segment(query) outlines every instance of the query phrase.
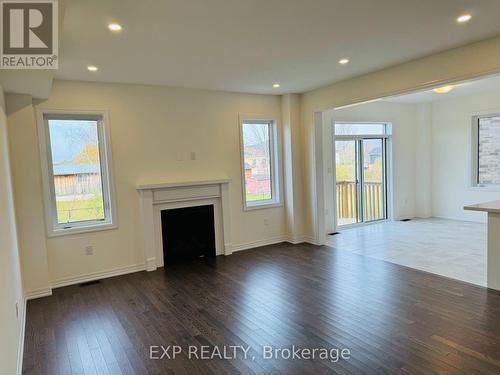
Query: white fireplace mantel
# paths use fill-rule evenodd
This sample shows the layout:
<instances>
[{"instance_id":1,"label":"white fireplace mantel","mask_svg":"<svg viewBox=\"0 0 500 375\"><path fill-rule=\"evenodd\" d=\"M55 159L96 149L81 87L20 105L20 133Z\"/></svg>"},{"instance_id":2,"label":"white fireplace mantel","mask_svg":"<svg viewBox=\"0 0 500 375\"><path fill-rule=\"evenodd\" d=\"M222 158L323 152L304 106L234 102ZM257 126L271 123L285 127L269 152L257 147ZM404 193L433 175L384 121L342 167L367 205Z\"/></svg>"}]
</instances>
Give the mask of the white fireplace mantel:
<instances>
[{"instance_id":1,"label":"white fireplace mantel","mask_svg":"<svg viewBox=\"0 0 500 375\"><path fill-rule=\"evenodd\" d=\"M168 182L141 184L136 187L140 194L141 205L142 239L147 270L152 272L163 265L161 229L161 210L193 206L204 204L213 204L216 228L217 255L228 255L232 254L231 232L230 203L229 193L230 179L225 178L203 180Z\"/></svg>"}]
</instances>

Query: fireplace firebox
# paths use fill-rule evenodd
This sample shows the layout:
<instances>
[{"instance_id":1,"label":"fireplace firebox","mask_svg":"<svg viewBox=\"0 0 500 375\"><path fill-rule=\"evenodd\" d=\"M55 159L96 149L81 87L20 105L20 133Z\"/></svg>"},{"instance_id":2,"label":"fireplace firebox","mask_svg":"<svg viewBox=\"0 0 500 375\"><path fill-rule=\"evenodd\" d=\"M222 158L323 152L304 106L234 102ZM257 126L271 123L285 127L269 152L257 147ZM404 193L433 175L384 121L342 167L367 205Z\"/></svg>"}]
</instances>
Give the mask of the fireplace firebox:
<instances>
[{"instance_id":1,"label":"fireplace firebox","mask_svg":"<svg viewBox=\"0 0 500 375\"><path fill-rule=\"evenodd\" d=\"M163 210L161 212L161 224L163 244L163 254L165 266L178 263L188 262L201 257L216 257L216 251L214 213L214 205L200 205L202 206L187 207Z\"/></svg>"}]
</instances>

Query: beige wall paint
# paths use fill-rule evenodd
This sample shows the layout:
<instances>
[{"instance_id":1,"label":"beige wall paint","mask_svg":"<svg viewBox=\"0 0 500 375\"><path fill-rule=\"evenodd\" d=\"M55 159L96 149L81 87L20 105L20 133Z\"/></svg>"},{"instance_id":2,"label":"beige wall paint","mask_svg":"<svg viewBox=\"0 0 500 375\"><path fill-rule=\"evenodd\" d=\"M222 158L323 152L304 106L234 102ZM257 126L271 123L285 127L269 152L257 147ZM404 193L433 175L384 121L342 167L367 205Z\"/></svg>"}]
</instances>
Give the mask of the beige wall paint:
<instances>
[{"instance_id":1,"label":"beige wall paint","mask_svg":"<svg viewBox=\"0 0 500 375\"><path fill-rule=\"evenodd\" d=\"M320 111L377 98L413 91L418 88L432 87L439 84L463 80L469 78L500 72L500 36L426 57L358 77L347 80L308 92L302 95L301 109L302 117L302 146L304 150L303 173L304 202L305 206L304 221L304 231L307 236L317 237L316 229L314 224L316 215L317 199L315 193L316 189L314 185L316 164L314 152L315 139L314 134L314 113Z\"/></svg>"},{"instance_id":2,"label":"beige wall paint","mask_svg":"<svg viewBox=\"0 0 500 375\"><path fill-rule=\"evenodd\" d=\"M3 90L0 86L0 374L16 374L19 360L21 337L23 330L23 317L24 305L20 266L16 225L11 177L11 171L8 151L7 128ZM18 306L18 316L16 316L16 302Z\"/></svg>"},{"instance_id":3,"label":"beige wall paint","mask_svg":"<svg viewBox=\"0 0 500 375\"><path fill-rule=\"evenodd\" d=\"M281 106L282 114L283 140L284 189L286 202L287 226L287 235L292 243L300 242L304 240L302 219L303 215L302 182L301 174L302 164L302 155L300 147L300 95L296 94L288 94L282 96Z\"/></svg>"},{"instance_id":4,"label":"beige wall paint","mask_svg":"<svg viewBox=\"0 0 500 375\"><path fill-rule=\"evenodd\" d=\"M284 207L243 212L238 115L274 117L281 123L281 105L279 96L252 95L149 86L56 81L49 99L36 105L36 109L83 110L106 110L109 114L114 177L119 229L46 239L48 259L49 278L52 282L66 278L141 264L145 260L139 237L140 220L137 184L202 179L227 175L231 180L232 240L235 247L282 239L286 232L285 224L286 216ZM42 216L39 208L42 201L40 182L40 164L35 126L26 118L33 115L32 109L22 109L31 112L23 117L19 113L8 125L14 129L11 138L13 163L17 169L14 178L20 221L20 230L28 250L34 242L40 241L40 227L30 228L33 224L27 217L36 209L35 219L42 225ZM43 287L43 277L31 278L26 276L29 288ZM23 253L23 265L27 271L35 267ZM84 250L89 245L94 246L94 256L86 256ZM196 152L197 160L190 161L190 151Z\"/></svg>"},{"instance_id":5,"label":"beige wall paint","mask_svg":"<svg viewBox=\"0 0 500 375\"><path fill-rule=\"evenodd\" d=\"M25 95L6 95L8 114L9 139L16 212L19 240L21 264L23 273L24 290L30 292L40 292L47 291L50 287L43 209L42 187L35 115L31 96Z\"/></svg>"}]
</instances>

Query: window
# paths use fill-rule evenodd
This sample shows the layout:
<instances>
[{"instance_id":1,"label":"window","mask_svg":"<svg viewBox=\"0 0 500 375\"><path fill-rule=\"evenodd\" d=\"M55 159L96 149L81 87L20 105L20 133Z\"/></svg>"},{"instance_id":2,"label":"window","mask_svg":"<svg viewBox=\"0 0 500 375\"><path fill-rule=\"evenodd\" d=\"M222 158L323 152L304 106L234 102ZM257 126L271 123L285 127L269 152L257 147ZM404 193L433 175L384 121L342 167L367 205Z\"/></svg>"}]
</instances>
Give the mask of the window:
<instances>
[{"instance_id":1,"label":"window","mask_svg":"<svg viewBox=\"0 0 500 375\"><path fill-rule=\"evenodd\" d=\"M113 226L113 211L111 195L111 177L109 161L109 138L106 131L104 118L104 114L75 114L46 112L42 114L42 118L40 122L40 139L44 185L46 199L47 223L49 235L56 235L109 228Z\"/></svg>"},{"instance_id":2,"label":"window","mask_svg":"<svg viewBox=\"0 0 500 375\"><path fill-rule=\"evenodd\" d=\"M500 188L500 114L490 114L486 115L473 116L472 141L472 167L472 186L481 187L487 187Z\"/></svg>"},{"instance_id":3,"label":"window","mask_svg":"<svg viewBox=\"0 0 500 375\"><path fill-rule=\"evenodd\" d=\"M278 150L276 122L273 120L242 120L241 125L242 161L244 196L244 208L249 209L273 206L280 204Z\"/></svg>"},{"instance_id":4,"label":"window","mask_svg":"<svg viewBox=\"0 0 500 375\"><path fill-rule=\"evenodd\" d=\"M335 135L378 135L389 134L388 124L384 123L357 123L339 122L335 122Z\"/></svg>"},{"instance_id":5,"label":"window","mask_svg":"<svg viewBox=\"0 0 500 375\"><path fill-rule=\"evenodd\" d=\"M388 218L388 182L390 151L390 146L392 123L362 122L335 122L334 152L335 158L335 182L336 186L335 195L336 223L337 227L384 220Z\"/></svg>"}]
</instances>

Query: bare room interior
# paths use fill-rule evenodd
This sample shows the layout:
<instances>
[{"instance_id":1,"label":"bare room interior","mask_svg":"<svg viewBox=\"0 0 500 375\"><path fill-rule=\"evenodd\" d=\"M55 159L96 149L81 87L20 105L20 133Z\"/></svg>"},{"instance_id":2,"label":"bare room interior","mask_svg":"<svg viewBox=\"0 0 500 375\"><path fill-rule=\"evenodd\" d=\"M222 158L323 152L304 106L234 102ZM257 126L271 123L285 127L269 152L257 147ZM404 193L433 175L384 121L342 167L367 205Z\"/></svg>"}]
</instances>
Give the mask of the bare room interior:
<instances>
[{"instance_id":1,"label":"bare room interior","mask_svg":"<svg viewBox=\"0 0 500 375\"><path fill-rule=\"evenodd\" d=\"M496 0L284 0L145 0L0 0L0 375L41 374L500 374L500 103L500 3Z\"/></svg>"}]
</instances>

